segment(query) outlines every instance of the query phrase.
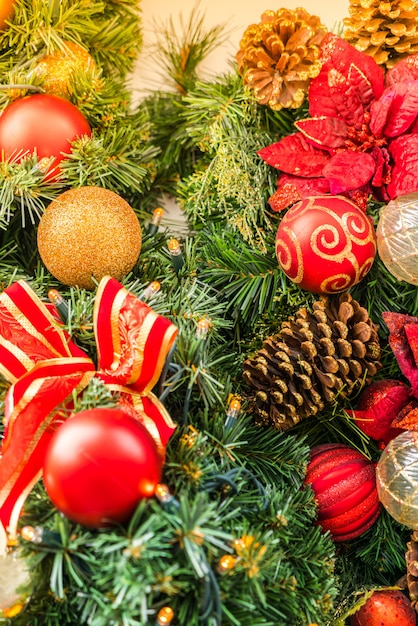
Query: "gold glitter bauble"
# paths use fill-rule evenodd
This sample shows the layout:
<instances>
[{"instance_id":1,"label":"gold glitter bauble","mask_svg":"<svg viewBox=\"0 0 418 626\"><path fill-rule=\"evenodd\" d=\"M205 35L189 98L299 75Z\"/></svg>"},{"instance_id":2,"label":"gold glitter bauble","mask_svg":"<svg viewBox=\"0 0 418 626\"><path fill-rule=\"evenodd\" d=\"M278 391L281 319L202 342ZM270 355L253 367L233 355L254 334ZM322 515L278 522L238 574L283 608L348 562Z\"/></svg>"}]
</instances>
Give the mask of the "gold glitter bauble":
<instances>
[{"instance_id":1,"label":"gold glitter bauble","mask_svg":"<svg viewBox=\"0 0 418 626\"><path fill-rule=\"evenodd\" d=\"M47 93L67 98L72 94L71 81L79 74L83 76L96 68L96 64L87 50L72 42L66 42L65 48L42 57L35 67L35 73L43 77L42 87Z\"/></svg>"},{"instance_id":2,"label":"gold glitter bauble","mask_svg":"<svg viewBox=\"0 0 418 626\"><path fill-rule=\"evenodd\" d=\"M141 229L137 218L131 206L117 194L107 189L94 186L86 186L69 190L61 194L49 204L41 218L38 229L38 248L42 261L53 276L66 285L93 289L103 276L109 275L120 281L134 266L140 254L142 240Z\"/></svg>"}]
</instances>

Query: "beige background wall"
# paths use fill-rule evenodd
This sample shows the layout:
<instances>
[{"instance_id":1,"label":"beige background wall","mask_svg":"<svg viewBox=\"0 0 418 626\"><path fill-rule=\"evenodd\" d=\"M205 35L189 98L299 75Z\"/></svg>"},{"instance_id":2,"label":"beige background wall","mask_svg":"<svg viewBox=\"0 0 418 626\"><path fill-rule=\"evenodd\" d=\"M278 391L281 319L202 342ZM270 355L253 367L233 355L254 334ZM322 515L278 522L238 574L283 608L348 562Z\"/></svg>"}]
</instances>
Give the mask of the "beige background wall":
<instances>
[{"instance_id":1,"label":"beige background wall","mask_svg":"<svg viewBox=\"0 0 418 626\"><path fill-rule=\"evenodd\" d=\"M226 71L238 48L241 37L248 25L259 22L263 11L284 8L294 9L301 6L311 14L319 16L328 29L337 32L342 23L343 18L348 16L349 0L278 0L274 3L270 0L259 1L255 0L201 0L197 4L196 0L142 0L141 4L144 41L143 51L138 59L133 77L133 89L137 97L148 90L161 86L161 82L156 74L149 48L155 40L155 23L166 23L171 17L176 25L181 15L186 24L192 11L196 6L200 15L204 16L204 22L208 29L219 24L226 24L229 35L228 41L209 56L202 70L216 73Z\"/></svg>"},{"instance_id":2,"label":"beige background wall","mask_svg":"<svg viewBox=\"0 0 418 626\"><path fill-rule=\"evenodd\" d=\"M343 18L348 16L349 0L277 0L276 4L268 0L261 2L257 0L188 0L141 0L144 47L137 61L135 71L132 77L133 103L138 102L147 92L166 87L158 75L150 49L156 40L155 29L157 24L166 24L171 17L176 26L181 16L186 25L194 8L203 17L206 29L225 23L229 39L208 56L201 69L208 76L228 71L229 66L239 48L239 42L246 28L251 24L260 22L261 14L266 10L277 10L281 8L295 9L300 6L313 15L317 15L329 30L337 32L341 29ZM187 229L180 210L172 198L165 197L160 199L160 205L166 210L165 225L170 225L173 236L179 236L185 233Z\"/></svg>"}]
</instances>

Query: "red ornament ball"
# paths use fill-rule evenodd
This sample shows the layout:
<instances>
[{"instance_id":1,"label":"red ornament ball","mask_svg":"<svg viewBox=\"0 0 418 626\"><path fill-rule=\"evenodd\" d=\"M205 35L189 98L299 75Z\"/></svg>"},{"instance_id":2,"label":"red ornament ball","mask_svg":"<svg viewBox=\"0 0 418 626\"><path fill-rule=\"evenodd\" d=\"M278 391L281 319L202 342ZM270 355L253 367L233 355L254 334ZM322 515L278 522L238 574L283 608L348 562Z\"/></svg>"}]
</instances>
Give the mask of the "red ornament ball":
<instances>
[{"instance_id":1,"label":"red ornament ball","mask_svg":"<svg viewBox=\"0 0 418 626\"><path fill-rule=\"evenodd\" d=\"M129 519L141 499L153 497L156 485L161 481L162 463L153 439L145 427L121 409L105 408L96 408L77 413L60 426L52 438L44 460L44 484L49 497L58 509L71 520L89 527L101 527L113 522L122 523Z\"/></svg>"},{"instance_id":2,"label":"red ornament ball","mask_svg":"<svg viewBox=\"0 0 418 626\"><path fill-rule=\"evenodd\" d=\"M84 135L91 136L91 130L89 123L77 107L64 98L49 94L37 94L17 99L5 108L0 117L0 151L2 160L13 160L19 162L26 156L36 153L46 179L56 178L60 172L59 164L71 150L71 142Z\"/></svg>"},{"instance_id":3,"label":"red ornament ball","mask_svg":"<svg viewBox=\"0 0 418 626\"><path fill-rule=\"evenodd\" d=\"M347 445L330 443L317 446L312 449L306 475L305 482L311 486L314 492L318 510L318 524L326 531L330 531L335 542L341 542L350 540L359 536L369 529L378 517L380 512L380 505L376 487L375 465L361 453Z\"/></svg>"},{"instance_id":4,"label":"red ornament ball","mask_svg":"<svg viewBox=\"0 0 418 626\"><path fill-rule=\"evenodd\" d=\"M409 600L400 590L384 590L374 591L372 594L353 616L351 616L350 621L351 626L416 626L416 614Z\"/></svg>"},{"instance_id":5,"label":"red ornament ball","mask_svg":"<svg viewBox=\"0 0 418 626\"><path fill-rule=\"evenodd\" d=\"M280 223L276 237L276 254L279 264L286 275L302 289L316 293L336 293L344 291L361 281L372 267L376 254L376 236L372 220L352 202L345 197L325 195L304 198L289 209Z\"/></svg>"}]
</instances>

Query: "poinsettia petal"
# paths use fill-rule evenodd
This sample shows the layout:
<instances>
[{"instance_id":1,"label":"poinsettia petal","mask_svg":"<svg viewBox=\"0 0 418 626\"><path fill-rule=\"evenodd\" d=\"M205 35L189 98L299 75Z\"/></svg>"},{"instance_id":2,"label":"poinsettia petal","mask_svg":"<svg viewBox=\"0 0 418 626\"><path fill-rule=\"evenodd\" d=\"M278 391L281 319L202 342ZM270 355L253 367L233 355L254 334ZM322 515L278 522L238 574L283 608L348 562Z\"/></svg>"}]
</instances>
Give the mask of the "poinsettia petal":
<instances>
[{"instance_id":1,"label":"poinsettia petal","mask_svg":"<svg viewBox=\"0 0 418 626\"><path fill-rule=\"evenodd\" d=\"M309 88L309 110L310 116L315 117L327 116L328 117L339 117L339 112L331 96L330 87L328 83L328 72L323 70L322 69L316 78L312 79Z\"/></svg>"},{"instance_id":2,"label":"poinsettia petal","mask_svg":"<svg viewBox=\"0 0 418 626\"><path fill-rule=\"evenodd\" d=\"M347 73L343 73L332 67L323 67L317 77L311 81L309 92L309 112L312 117L326 116L331 117L339 117L351 126L360 127L364 119L364 112L368 110L375 99L375 95L371 81L356 65L352 64L348 67Z\"/></svg>"},{"instance_id":3,"label":"poinsettia petal","mask_svg":"<svg viewBox=\"0 0 418 626\"><path fill-rule=\"evenodd\" d=\"M373 57L357 50L356 48L340 37L328 31L325 35L321 43L320 52L323 65L323 70L327 71L332 68L347 76L350 70L350 66L356 66L371 85L375 100L379 98L384 89L384 70L375 61Z\"/></svg>"},{"instance_id":4,"label":"poinsettia petal","mask_svg":"<svg viewBox=\"0 0 418 626\"><path fill-rule=\"evenodd\" d=\"M322 170L330 158L328 153L313 146L305 139L302 133L295 133L284 138L276 143L259 150L258 154L266 163L283 172L297 176L310 177L317 177L322 176Z\"/></svg>"},{"instance_id":5,"label":"poinsettia petal","mask_svg":"<svg viewBox=\"0 0 418 626\"><path fill-rule=\"evenodd\" d=\"M403 430L414 431L418 431L418 408L416 407L412 408L412 404L404 408L396 417L392 424L393 427L399 428Z\"/></svg>"},{"instance_id":6,"label":"poinsettia petal","mask_svg":"<svg viewBox=\"0 0 418 626\"><path fill-rule=\"evenodd\" d=\"M418 81L412 81L408 83L402 83L386 90L378 101L374 102L371 108L371 118L370 127L373 133L377 136L383 134L387 137L396 137L408 131L417 118L418 114Z\"/></svg>"},{"instance_id":7,"label":"poinsettia petal","mask_svg":"<svg viewBox=\"0 0 418 626\"><path fill-rule=\"evenodd\" d=\"M322 147L326 149L333 149L343 147L347 134L347 124L341 119L333 117L326 117L323 116L315 118L310 118L295 122L295 126L299 129L309 142L318 147Z\"/></svg>"},{"instance_id":8,"label":"poinsettia petal","mask_svg":"<svg viewBox=\"0 0 418 626\"><path fill-rule=\"evenodd\" d=\"M389 150L393 162L391 174L391 180L387 187L387 192L392 199L402 195L406 195L418 190L418 134L408 134L397 138L390 143Z\"/></svg>"},{"instance_id":9,"label":"poinsettia petal","mask_svg":"<svg viewBox=\"0 0 418 626\"><path fill-rule=\"evenodd\" d=\"M416 365L418 366L418 323L411 324L405 324L404 328L408 343L412 353Z\"/></svg>"},{"instance_id":10,"label":"poinsettia petal","mask_svg":"<svg viewBox=\"0 0 418 626\"><path fill-rule=\"evenodd\" d=\"M328 179L322 178L305 178L283 174L279 177L277 191L269 198L268 202L273 211L277 212L283 210L292 204L308 196L314 196L326 194L330 192Z\"/></svg>"},{"instance_id":11,"label":"poinsettia petal","mask_svg":"<svg viewBox=\"0 0 418 626\"><path fill-rule=\"evenodd\" d=\"M356 189L366 184L373 176L375 169L375 162L371 155L366 153L359 153L347 150L338 153L332 157L330 161L323 169L324 176L330 181L330 193L335 195L346 192L352 189Z\"/></svg>"},{"instance_id":12,"label":"poinsettia petal","mask_svg":"<svg viewBox=\"0 0 418 626\"><path fill-rule=\"evenodd\" d=\"M412 80L418 80L418 54L409 56L395 64L395 66L388 71L385 78L387 88L388 87L405 82L408 82Z\"/></svg>"},{"instance_id":13,"label":"poinsettia petal","mask_svg":"<svg viewBox=\"0 0 418 626\"><path fill-rule=\"evenodd\" d=\"M364 115L364 107L356 91L356 87L351 85L347 77L333 69L328 72L321 71L319 75L311 81L309 92L309 100L310 104L309 109L310 115L314 118L328 117L333 118L339 118L351 126L356 126L361 125Z\"/></svg>"},{"instance_id":14,"label":"poinsettia petal","mask_svg":"<svg viewBox=\"0 0 418 626\"><path fill-rule=\"evenodd\" d=\"M361 104L361 109L364 111L369 109L372 103L376 98L371 80L362 72L358 66L353 63L350 66L348 76L348 82L350 86L349 96L354 100L354 93ZM355 102L350 105L350 109L354 109Z\"/></svg>"},{"instance_id":15,"label":"poinsettia petal","mask_svg":"<svg viewBox=\"0 0 418 626\"><path fill-rule=\"evenodd\" d=\"M397 361L400 368L404 375L410 382L413 395L416 396L418 388L418 368L416 364L413 352L409 343L407 335L405 331L405 325L418 324L418 318L404 314L389 312L383 312L382 316L389 330L389 344Z\"/></svg>"},{"instance_id":16,"label":"poinsettia petal","mask_svg":"<svg viewBox=\"0 0 418 626\"><path fill-rule=\"evenodd\" d=\"M389 169L389 154L386 148L380 148L376 145L370 154L374 160L375 164L375 172L373 177L370 183L375 187L380 187L387 182L388 175Z\"/></svg>"},{"instance_id":17,"label":"poinsettia petal","mask_svg":"<svg viewBox=\"0 0 418 626\"><path fill-rule=\"evenodd\" d=\"M271 197L267 200L270 207L274 212L278 212L282 211L303 198L297 186L291 180L290 176L285 175L290 180L286 181L279 185L277 189Z\"/></svg>"},{"instance_id":18,"label":"poinsettia petal","mask_svg":"<svg viewBox=\"0 0 418 626\"><path fill-rule=\"evenodd\" d=\"M370 129L375 137L379 137L383 135L383 130L387 122L389 113L395 94L393 90L389 89L384 92L381 98L372 103L370 110Z\"/></svg>"}]
</instances>

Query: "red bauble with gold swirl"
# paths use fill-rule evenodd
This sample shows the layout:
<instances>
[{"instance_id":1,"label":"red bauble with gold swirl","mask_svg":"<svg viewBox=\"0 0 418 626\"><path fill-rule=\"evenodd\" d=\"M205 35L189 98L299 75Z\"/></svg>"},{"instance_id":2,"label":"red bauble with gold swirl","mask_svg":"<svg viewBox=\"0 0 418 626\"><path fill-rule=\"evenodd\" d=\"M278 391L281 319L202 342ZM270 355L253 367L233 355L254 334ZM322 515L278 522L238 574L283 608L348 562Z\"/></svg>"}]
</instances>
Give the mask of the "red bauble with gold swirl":
<instances>
[{"instance_id":1,"label":"red bauble with gold swirl","mask_svg":"<svg viewBox=\"0 0 418 626\"><path fill-rule=\"evenodd\" d=\"M350 200L342 196L323 195L305 198L291 207L281 221L276 236L276 254L279 264L286 275L302 289L316 293L336 293L344 291L361 281L372 267L376 254L376 236L372 220Z\"/></svg>"}]
</instances>

